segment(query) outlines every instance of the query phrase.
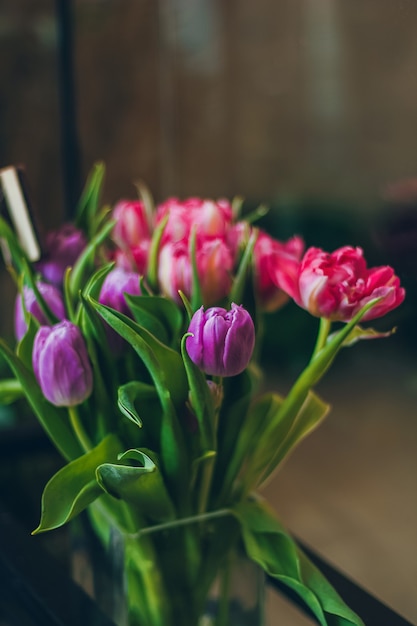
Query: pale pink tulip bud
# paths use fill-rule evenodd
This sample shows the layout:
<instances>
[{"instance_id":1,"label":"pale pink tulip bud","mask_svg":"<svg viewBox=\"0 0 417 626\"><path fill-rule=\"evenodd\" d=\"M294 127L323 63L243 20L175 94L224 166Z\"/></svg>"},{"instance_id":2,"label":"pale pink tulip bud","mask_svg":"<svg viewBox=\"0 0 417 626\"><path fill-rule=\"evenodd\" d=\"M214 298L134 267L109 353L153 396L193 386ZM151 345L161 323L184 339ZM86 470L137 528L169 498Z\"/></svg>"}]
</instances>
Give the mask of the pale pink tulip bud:
<instances>
[{"instance_id":1,"label":"pale pink tulip bud","mask_svg":"<svg viewBox=\"0 0 417 626\"><path fill-rule=\"evenodd\" d=\"M172 242L180 241L189 237L192 228L195 228L197 239L218 238L224 238L232 221L232 208L229 202L225 199L213 200L208 200L194 197L181 201L177 198L170 198L159 206L157 212L157 220L158 224L168 213L168 220L164 231L163 242L171 241Z\"/></svg>"},{"instance_id":2,"label":"pale pink tulip bud","mask_svg":"<svg viewBox=\"0 0 417 626\"><path fill-rule=\"evenodd\" d=\"M143 239L138 245L131 248L121 249L117 249L114 254L114 259L117 266L127 271L133 271L138 273L142 276L146 275L148 264L149 253L151 241L147 239Z\"/></svg>"},{"instance_id":3,"label":"pale pink tulip bud","mask_svg":"<svg viewBox=\"0 0 417 626\"><path fill-rule=\"evenodd\" d=\"M191 297L192 281L192 270L188 247L188 243L183 240L178 242L169 242L162 246L159 256L158 269L158 280L161 291L167 296L177 303L181 305L181 299L178 293L179 289L189 298Z\"/></svg>"},{"instance_id":4,"label":"pale pink tulip bud","mask_svg":"<svg viewBox=\"0 0 417 626\"><path fill-rule=\"evenodd\" d=\"M151 233L151 227L144 203L142 201L122 200L113 208L112 217L116 222L112 232L112 237L116 244L123 249L127 248L129 249L139 245L143 239L150 239Z\"/></svg>"},{"instance_id":5,"label":"pale pink tulip bud","mask_svg":"<svg viewBox=\"0 0 417 626\"><path fill-rule=\"evenodd\" d=\"M233 261L230 251L221 239L209 239L202 242L197 243L196 256L197 271L204 304L208 306L219 301L229 293L231 286L231 273ZM180 305L181 301L178 291L180 290L190 299L192 295L192 267L188 242L182 241L175 243L169 242L162 246L159 257L158 270L158 278L161 291Z\"/></svg>"}]
</instances>

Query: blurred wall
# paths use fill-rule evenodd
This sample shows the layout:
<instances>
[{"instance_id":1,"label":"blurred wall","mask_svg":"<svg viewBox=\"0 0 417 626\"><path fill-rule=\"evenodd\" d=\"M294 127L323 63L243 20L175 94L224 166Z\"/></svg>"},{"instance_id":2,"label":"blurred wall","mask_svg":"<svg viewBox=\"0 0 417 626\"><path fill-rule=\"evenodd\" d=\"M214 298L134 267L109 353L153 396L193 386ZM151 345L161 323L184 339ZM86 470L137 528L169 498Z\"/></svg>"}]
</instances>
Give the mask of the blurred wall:
<instances>
[{"instance_id":1,"label":"blurred wall","mask_svg":"<svg viewBox=\"0 0 417 626\"><path fill-rule=\"evenodd\" d=\"M111 201L121 194L133 193L132 180L143 177L159 198L169 194L235 195L269 201L283 194L346 200L362 207L370 207L386 182L417 173L417 39L417 5L414 0L287 0L282 2L239 0L76 0L74 5L78 120L84 177L95 160L103 159L108 167L107 192ZM52 1L3 0L0 6L0 166L19 161L26 164L36 203L47 222L59 222L61 189L55 5Z\"/></svg>"},{"instance_id":2,"label":"blurred wall","mask_svg":"<svg viewBox=\"0 0 417 626\"><path fill-rule=\"evenodd\" d=\"M250 202L266 202L275 207L289 201L289 228L298 225L291 216L295 199L316 213L320 206L328 207L334 219L347 205L348 215L367 222L381 206L380 191L392 181L417 175L417 3L413 0L257 0L103 0L73 0L74 50L78 136L83 180L95 161L103 160L107 167L104 201L113 202L121 196L135 196L134 180L145 179L158 201L168 195L243 196ZM0 7L0 167L13 163L25 164L34 203L44 229L58 225L64 216L58 69L59 32L56 9L59 1L2 0Z\"/></svg>"}]
</instances>

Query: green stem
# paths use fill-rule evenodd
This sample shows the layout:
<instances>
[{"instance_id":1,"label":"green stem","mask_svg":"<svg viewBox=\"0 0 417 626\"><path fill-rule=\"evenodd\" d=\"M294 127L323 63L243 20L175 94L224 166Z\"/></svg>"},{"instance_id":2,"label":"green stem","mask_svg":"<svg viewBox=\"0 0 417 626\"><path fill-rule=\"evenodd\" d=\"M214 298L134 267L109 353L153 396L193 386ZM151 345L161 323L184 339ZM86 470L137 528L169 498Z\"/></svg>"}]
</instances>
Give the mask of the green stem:
<instances>
[{"instance_id":1,"label":"green stem","mask_svg":"<svg viewBox=\"0 0 417 626\"><path fill-rule=\"evenodd\" d=\"M215 626L227 626L229 622L230 612L230 596L232 571L232 565L233 555L229 554L221 574L219 589L218 611L216 617Z\"/></svg>"},{"instance_id":2,"label":"green stem","mask_svg":"<svg viewBox=\"0 0 417 626\"><path fill-rule=\"evenodd\" d=\"M316 343L314 350L312 354L311 360L313 360L318 353L323 348L326 343L331 327L331 321L327 318L320 318L320 323Z\"/></svg>"},{"instance_id":3,"label":"green stem","mask_svg":"<svg viewBox=\"0 0 417 626\"><path fill-rule=\"evenodd\" d=\"M233 517L234 513L231 509L224 508L198 515L181 518L171 522L146 527L131 535L135 537L140 537L144 535L166 530L190 524L204 522L212 519L229 516Z\"/></svg>"},{"instance_id":4,"label":"green stem","mask_svg":"<svg viewBox=\"0 0 417 626\"><path fill-rule=\"evenodd\" d=\"M214 456L203 463L202 474L200 484L200 488L198 502L198 514L203 514L207 509L209 501L214 471L216 457ZM210 443L210 449L216 453L218 448L217 441L217 437L221 400L218 407L217 405L214 411L212 433L212 440ZM220 376L213 377L213 381L218 387L219 398L223 398L223 378Z\"/></svg>"},{"instance_id":5,"label":"green stem","mask_svg":"<svg viewBox=\"0 0 417 626\"><path fill-rule=\"evenodd\" d=\"M90 451L93 447L90 439L85 430L80 418L78 410L76 406L69 406L68 409L69 416L71 425L83 449L86 453Z\"/></svg>"}]
</instances>

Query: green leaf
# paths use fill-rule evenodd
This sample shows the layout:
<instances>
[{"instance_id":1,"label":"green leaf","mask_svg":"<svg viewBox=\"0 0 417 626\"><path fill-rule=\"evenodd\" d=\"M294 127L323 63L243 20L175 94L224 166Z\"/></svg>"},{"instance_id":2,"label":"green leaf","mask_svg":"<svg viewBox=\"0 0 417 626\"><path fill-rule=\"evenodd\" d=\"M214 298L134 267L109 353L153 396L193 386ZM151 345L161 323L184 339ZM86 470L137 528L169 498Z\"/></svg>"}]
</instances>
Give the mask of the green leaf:
<instances>
[{"instance_id":1,"label":"green leaf","mask_svg":"<svg viewBox=\"0 0 417 626\"><path fill-rule=\"evenodd\" d=\"M125 298L135 320L139 325L147 330L156 337L160 341L166 345L171 343L167 330L162 321L155 315L149 312L145 307L141 307L138 301L142 296L130 296L125 293ZM149 300L154 300L152 296ZM135 297L136 302L132 301Z\"/></svg>"},{"instance_id":2,"label":"green leaf","mask_svg":"<svg viewBox=\"0 0 417 626\"><path fill-rule=\"evenodd\" d=\"M164 230L169 218L169 214L166 214L159 224L154 229L149 252L148 257L148 266L147 279L150 286L154 291L157 288L158 282L158 262L160 245Z\"/></svg>"},{"instance_id":3,"label":"green leaf","mask_svg":"<svg viewBox=\"0 0 417 626\"><path fill-rule=\"evenodd\" d=\"M269 393L264 395L251 406L238 434L234 450L225 471L223 491L231 488L243 465L245 464L245 470L243 478L245 485L253 486L260 472L259 464L263 468L271 459L276 447L280 442L279 436L262 437L279 411L283 401L281 397L274 393Z\"/></svg>"},{"instance_id":4,"label":"green leaf","mask_svg":"<svg viewBox=\"0 0 417 626\"><path fill-rule=\"evenodd\" d=\"M25 281L34 293L37 302L42 313L50 325L55 324L62 320L55 316L40 293L34 274L32 267L28 261L24 259L23 262L23 272ZM22 302L24 308L24 298Z\"/></svg>"},{"instance_id":5,"label":"green leaf","mask_svg":"<svg viewBox=\"0 0 417 626\"><path fill-rule=\"evenodd\" d=\"M196 237L196 226L192 227L189 242L189 255L191 264L192 276L191 303L191 307L193 312L197 311L203 304L203 295L201 287L201 282L198 273L197 260Z\"/></svg>"},{"instance_id":6,"label":"green leaf","mask_svg":"<svg viewBox=\"0 0 417 626\"><path fill-rule=\"evenodd\" d=\"M188 322L190 322L193 316L193 311L190 303L185 293L180 290L179 289L178 293L183 303L185 310L187 314Z\"/></svg>"},{"instance_id":7,"label":"green leaf","mask_svg":"<svg viewBox=\"0 0 417 626\"><path fill-rule=\"evenodd\" d=\"M381 299L377 298L365 305L352 320L341 328L330 341L326 343L322 349L318 351L296 381L283 401L275 418L276 421L284 431L289 432L307 397L311 390L319 381L330 366L343 344L365 313ZM260 450L268 446L268 442L270 437L270 429L267 429L261 436L257 444Z\"/></svg>"},{"instance_id":8,"label":"green leaf","mask_svg":"<svg viewBox=\"0 0 417 626\"><path fill-rule=\"evenodd\" d=\"M32 362L32 356L34 339L37 332L40 326L39 322L35 317L28 313L28 324L26 332L16 347L16 353L17 355L28 370L33 371Z\"/></svg>"},{"instance_id":9,"label":"green leaf","mask_svg":"<svg viewBox=\"0 0 417 626\"><path fill-rule=\"evenodd\" d=\"M69 277L69 291L72 298L75 298L79 291L82 287L85 280L86 273L93 267L94 260L96 252L100 245L102 245L109 235L114 226L114 221L109 221L102 227L94 237L92 237L88 244L77 260Z\"/></svg>"},{"instance_id":10,"label":"green leaf","mask_svg":"<svg viewBox=\"0 0 417 626\"><path fill-rule=\"evenodd\" d=\"M395 333L397 329L395 327L388 331L384 332L378 331L372 328L364 328L358 325L356 325L347 337L343 342L342 347L349 347L355 344L361 340L365 340L382 338L386 338L390 336ZM331 342L337 334L337 332L330 334L327 341Z\"/></svg>"},{"instance_id":11,"label":"green leaf","mask_svg":"<svg viewBox=\"0 0 417 626\"><path fill-rule=\"evenodd\" d=\"M144 362L153 379L163 406L168 397L177 405L183 405L187 397L188 387L185 369L180 354L161 342L151 333L128 317L117 311L90 298L92 305L106 322L131 345Z\"/></svg>"},{"instance_id":12,"label":"green leaf","mask_svg":"<svg viewBox=\"0 0 417 626\"><path fill-rule=\"evenodd\" d=\"M243 299L243 295L251 264L253 251L259 233L257 229L253 229L238 268L232 287L230 294L228 299L230 303L235 303L240 304Z\"/></svg>"},{"instance_id":13,"label":"green leaf","mask_svg":"<svg viewBox=\"0 0 417 626\"><path fill-rule=\"evenodd\" d=\"M171 345L175 345L181 332L183 321L183 316L181 311L175 303L167 298L160 296L150 296L145 295L137 296L126 294L125 298L137 322L156 336L161 341L163 341L163 335L167 336L166 344ZM162 336L152 330L152 326L155 328L163 327Z\"/></svg>"},{"instance_id":14,"label":"green leaf","mask_svg":"<svg viewBox=\"0 0 417 626\"><path fill-rule=\"evenodd\" d=\"M69 424L66 410L55 406L47 401L38 385L34 375L12 351L2 339L0 339L0 352L8 363L17 379L20 383L31 406L46 432L60 452L67 460L76 458L82 453L82 449L76 437Z\"/></svg>"},{"instance_id":15,"label":"green leaf","mask_svg":"<svg viewBox=\"0 0 417 626\"><path fill-rule=\"evenodd\" d=\"M26 254L19 244L17 236L4 219L0 216L0 239L4 240L7 249L13 263L19 275L24 271L24 261L29 262ZM6 265L9 261L7 253L4 254Z\"/></svg>"},{"instance_id":16,"label":"green leaf","mask_svg":"<svg viewBox=\"0 0 417 626\"><path fill-rule=\"evenodd\" d=\"M96 163L88 178L84 189L76 209L76 226L83 229L90 237L92 234L92 226L96 213L97 213L101 190L105 173L105 167L103 163Z\"/></svg>"},{"instance_id":17,"label":"green leaf","mask_svg":"<svg viewBox=\"0 0 417 626\"><path fill-rule=\"evenodd\" d=\"M322 421L330 409L329 405L322 401L314 392L310 391L299 411L292 420L288 420L280 410L284 400L273 394L269 405L268 400L268 395L262 397L251 410L251 421L264 425L259 430L262 434L262 445L252 445L246 462L245 473L242 480L246 486L245 491L248 492L259 484L265 481L292 449ZM268 401L266 406L264 400ZM261 437L256 437L257 441Z\"/></svg>"},{"instance_id":18,"label":"green leaf","mask_svg":"<svg viewBox=\"0 0 417 626\"><path fill-rule=\"evenodd\" d=\"M57 528L63 525L83 510L104 492L96 480L96 468L103 463L117 460L121 445L117 438L113 435L109 435L92 450L64 466L50 479L45 488L42 496L41 515L41 520L38 528L34 530L32 535Z\"/></svg>"},{"instance_id":19,"label":"green leaf","mask_svg":"<svg viewBox=\"0 0 417 626\"><path fill-rule=\"evenodd\" d=\"M17 400L24 396L24 391L21 384L18 380L14 379L2 379L0 382L0 404L3 405L11 404Z\"/></svg>"},{"instance_id":20,"label":"green leaf","mask_svg":"<svg viewBox=\"0 0 417 626\"><path fill-rule=\"evenodd\" d=\"M330 409L330 405L326 403L318 396L314 392L310 391L305 401L285 437L280 437L281 433L271 432L271 439L274 439L278 444L275 448L274 453L263 476L262 481L269 477L270 475L294 448L309 434L317 427L326 416ZM279 423L277 427L279 431Z\"/></svg>"},{"instance_id":21,"label":"green leaf","mask_svg":"<svg viewBox=\"0 0 417 626\"><path fill-rule=\"evenodd\" d=\"M135 183L138 193L139 197L143 203L145 210L146 217L149 228L152 233L154 223L155 209L155 205L153 197L151 192L148 186L141 179Z\"/></svg>"},{"instance_id":22,"label":"green leaf","mask_svg":"<svg viewBox=\"0 0 417 626\"><path fill-rule=\"evenodd\" d=\"M139 381L132 381L119 387L118 392L118 405L121 412L136 425L141 428L143 423L136 408L135 403L138 400L145 400L157 397L157 395L155 387Z\"/></svg>"},{"instance_id":23,"label":"green leaf","mask_svg":"<svg viewBox=\"0 0 417 626\"><path fill-rule=\"evenodd\" d=\"M187 452L183 435L174 406L173 399L183 408L187 396L188 390L184 366L180 355L158 341L154 336L127 317L91 299L92 304L107 323L127 341L141 358L154 382L163 411L163 417L161 426L160 441L161 460L172 491L177 494L179 500L183 501L186 491L185 487L187 475Z\"/></svg>"},{"instance_id":24,"label":"green leaf","mask_svg":"<svg viewBox=\"0 0 417 626\"><path fill-rule=\"evenodd\" d=\"M138 507L141 514L155 521L162 522L173 520L175 516L175 510L166 488L160 471L156 462L149 456L154 454L149 451L145 452L139 449L132 449L119 456L119 462L126 461L130 459L140 464L140 466L109 463L104 463L97 468L97 481L106 492Z\"/></svg>"},{"instance_id":25,"label":"green leaf","mask_svg":"<svg viewBox=\"0 0 417 626\"><path fill-rule=\"evenodd\" d=\"M234 507L234 512L241 525L243 539L248 556L257 563L271 576L275 578L294 591L310 609L322 626L364 626L362 621L343 601L338 594L314 565L310 562L275 516L273 512L265 503L258 500L241 502Z\"/></svg>"}]
</instances>

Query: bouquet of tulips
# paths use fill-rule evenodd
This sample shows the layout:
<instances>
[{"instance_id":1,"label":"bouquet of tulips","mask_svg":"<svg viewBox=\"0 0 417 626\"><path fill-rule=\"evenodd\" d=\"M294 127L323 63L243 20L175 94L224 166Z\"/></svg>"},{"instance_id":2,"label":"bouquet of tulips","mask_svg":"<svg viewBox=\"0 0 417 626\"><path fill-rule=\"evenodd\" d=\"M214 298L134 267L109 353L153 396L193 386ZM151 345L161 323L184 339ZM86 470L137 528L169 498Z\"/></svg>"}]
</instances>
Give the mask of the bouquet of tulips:
<instances>
[{"instance_id":1,"label":"bouquet of tulips","mask_svg":"<svg viewBox=\"0 0 417 626\"><path fill-rule=\"evenodd\" d=\"M125 566L130 626L195 626L202 623L208 593L220 569L229 563L232 551L240 544L248 558L301 596L321 625L359 626L362 620L350 610L298 547L258 492L291 450L327 415L328 405L313 392L314 388L342 348L364 338L388 335L358 324L386 314L404 301L404 291L390 266L368 268L361 249L347 246L330 253L314 247L305 251L300 236L281 243L255 226L259 211L245 216L240 201L171 198L155 208L146 187L139 185L139 199L121 201L113 208L99 206L104 168L99 163L92 172L79 203L75 222L47 235L43 257L31 263L7 221L0 219L0 236L9 248L9 267L18 288L15 315L16 347L0 339L0 350L15 378L0 382L0 399L23 395L66 462L46 485L43 495L38 533L58 528L86 509L100 539L107 544L111 527L117 527L125 539ZM286 396L262 391L261 373L256 361L263 313L279 315L279 310L290 298L318 319L317 341L312 356ZM227 585L223 585L222 611L215 624L231 624L227 612ZM277 323L277 332L288 332Z\"/></svg>"}]
</instances>

